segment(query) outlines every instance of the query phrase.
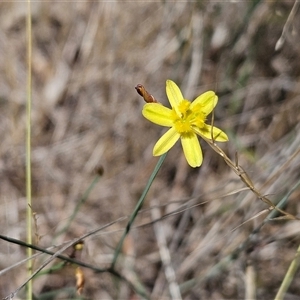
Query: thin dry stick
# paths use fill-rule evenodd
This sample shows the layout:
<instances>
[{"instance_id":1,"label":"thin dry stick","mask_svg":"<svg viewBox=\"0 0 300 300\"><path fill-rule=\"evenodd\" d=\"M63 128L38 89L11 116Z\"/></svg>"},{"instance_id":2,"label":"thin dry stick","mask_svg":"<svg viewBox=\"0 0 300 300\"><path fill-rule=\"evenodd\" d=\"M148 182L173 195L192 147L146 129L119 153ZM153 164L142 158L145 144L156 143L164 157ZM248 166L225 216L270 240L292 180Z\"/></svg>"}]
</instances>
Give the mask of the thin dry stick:
<instances>
[{"instance_id":1,"label":"thin dry stick","mask_svg":"<svg viewBox=\"0 0 300 300\"><path fill-rule=\"evenodd\" d=\"M250 299L254 300L257 299L256 296L256 272L254 267L252 261L249 261L246 269L245 278L245 299Z\"/></svg>"},{"instance_id":2,"label":"thin dry stick","mask_svg":"<svg viewBox=\"0 0 300 300\"><path fill-rule=\"evenodd\" d=\"M296 0L291 11L285 24L283 28L283 29L282 33L275 46L275 51L277 51L281 49L285 41L286 36L288 29L289 29L292 22L295 16L300 3L300 0Z\"/></svg>"},{"instance_id":3,"label":"thin dry stick","mask_svg":"<svg viewBox=\"0 0 300 300\"><path fill-rule=\"evenodd\" d=\"M286 292L295 276L295 274L298 269L300 262L300 246L299 244L295 257L292 262L287 272L283 281L277 294L275 298L275 300L283 300Z\"/></svg>"},{"instance_id":4,"label":"thin dry stick","mask_svg":"<svg viewBox=\"0 0 300 300\"><path fill-rule=\"evenodd\" d=\"M281 166L272 176L267 179L260 188L265 188L263 187L267 186L273 181L288 168L296 156L299 155L300 151L300 149L296 150L291 156L289 156L288 160L282 165Z\"/></svg>"},{"instance_id":5,"label":"thin dry stick","mask_svg":"<svg viewBox=\"0 0 300 300\"><path fill-rule=\"evenodd\" d=\"M171 256L168 248L164 231L164 227L158 224L159 223L154 223L153 228L154 226L154 231L156 236L157 242L159 249L161 259L164 266L166 278L169 284L169 289L171 297L171 299L178 300L182 299L179 287L176 281L176 275L171 263ZM160 212L158 208L155 208L151 210L152 220L156 220L161 218ZM158 204L154 198L152 201L156 206Z\"/></svg>"},{"instance_id":6,"label":"thin dry stick","mask_svg":"<svg viewBox=\"0 0 300 300\"><path fill-rule=\"evenodd\" d=\"M31 72L32 54L32 43L31 10L31 4L30 0L28 0L28 7L26 23L27 39L27 94L26 117L26 127L27 131L26 138L26 198L27 202L26 211L27 240L27 244L32 244L32 212L31 208L32 204L31 193L31 98L32 76ZM32 299L32 281L29 280L27 288L27 299L30 300ZM29 260L27 264L29 278L32 273L33 264L32 260ZM27 257L32 257L32 249L27 247Z\"/></svg>"},{"instance_id":7,"label":"thin dry stick","mask_svg":"<svg viewBox=\"0 0 300 300\"><path fill-rule=\"evenodd\" d=\"M227 165L232 169L249 188L255 195L258 198L270 206L270 208L274 209L283 214L285 219L298 220L300 219L287 212L279 208L270 200L265 196L260 193L256 188L248 175L238 163L238 158L236 155L236 162L231 161L221 148L217 146L215 142L207 139L208 138L201 137L208 143L210 147L222 157Z\"/></svg>"}]
</instances>

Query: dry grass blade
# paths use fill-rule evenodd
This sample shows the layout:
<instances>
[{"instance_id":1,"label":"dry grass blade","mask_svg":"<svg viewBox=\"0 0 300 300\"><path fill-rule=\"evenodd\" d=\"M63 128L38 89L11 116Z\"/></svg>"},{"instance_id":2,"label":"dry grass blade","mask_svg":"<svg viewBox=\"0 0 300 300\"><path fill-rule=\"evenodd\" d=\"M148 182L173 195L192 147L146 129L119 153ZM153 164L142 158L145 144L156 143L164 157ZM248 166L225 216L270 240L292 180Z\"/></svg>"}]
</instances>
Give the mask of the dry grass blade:
<instances>
[{"instance_id":1,"label":"dry grass blade","mask_svg":"<svg viewBox=\"0 0 300 300\"><path fill-rule=\"evenodd\" d=\"M286 38L287 32L289 29L292 23L297 11L300 4L300 2L299 0L295 0L293 7L285 24L283 28L283 29L282 33L275 46L275 51L277 51L281 49L282 48Z\"/></svg>"},{"instance_id":2,"label":"dry grass blade","mask_svg":"<svg viewBox=\"0 0 300 300\"><path fill-rule=\"evenodd\" d=\"M285 216L280 219L299 220L299 218L279 208L275 205L267 197L263 195L256 189L247 173L243 170L241 166L237 165L232 161L229 158L221 148L217 146L215 142L205 139L206 141L214 151L215 151L223 158L225 162L240 178L257 197L259 199L267 204L271 208L276 210L284 215ZM299 150L297 153L300 152Z\"/></svg>"},{"instance_id":3,"label":"dry grass blade","mask_svg":"<svg viewBox=\"0 0 300 300\"><path fill-rule=\"evenodd\" d=\"M156 237L159 250L162 263L163 263L165 275L168 282L171 299L176 300L182 299L178 283L176 281L176 275L173 267L172 266L171 257L170 252L167 246L166 238L164 230L163 224L154 223L154 229ZM156 220L162 218L158 208L151 209L152 220ZM158 202L154 199L151 200L154 205ZM155 298L160 295L151 295Z\"/></svg>"}]
</instances>

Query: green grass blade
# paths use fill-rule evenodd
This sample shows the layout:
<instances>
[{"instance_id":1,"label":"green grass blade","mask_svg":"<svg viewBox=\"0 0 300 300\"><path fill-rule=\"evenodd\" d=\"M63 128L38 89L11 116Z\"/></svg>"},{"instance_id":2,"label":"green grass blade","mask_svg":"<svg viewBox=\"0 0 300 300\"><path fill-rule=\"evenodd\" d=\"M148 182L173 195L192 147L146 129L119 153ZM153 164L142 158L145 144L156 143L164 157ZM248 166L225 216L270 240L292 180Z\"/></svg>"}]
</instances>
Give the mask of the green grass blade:
<instances>
[{"instance_id":1,"label":"green grass blade","mask_svg":"<svg viewBox=\"0 0 300 300\"><path fill-rule=\"evenodd\" d=\"M142 194L137 204L136 205L134 210L131 215L125 230L118 244L114 254L113 260L111 265L111 269L114 269L117 259L119 255L125 238L129 232L132 225L136 217L144 202L146 196L156 176L164 161L166 157L167 153L164 153L159 159L156 166L153 171Z\"/></svg>"}]
</instances>

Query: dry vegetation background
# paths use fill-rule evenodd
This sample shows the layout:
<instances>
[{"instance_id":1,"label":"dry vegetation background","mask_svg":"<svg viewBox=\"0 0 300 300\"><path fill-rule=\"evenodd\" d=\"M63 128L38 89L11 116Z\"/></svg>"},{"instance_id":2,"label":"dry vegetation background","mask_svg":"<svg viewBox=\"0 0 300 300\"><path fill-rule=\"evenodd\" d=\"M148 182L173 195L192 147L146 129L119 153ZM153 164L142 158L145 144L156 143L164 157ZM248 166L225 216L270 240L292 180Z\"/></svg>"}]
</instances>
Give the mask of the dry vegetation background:
<instances>
[{"instance_id":1,"label":"dry vegetation background","mask_svg":"<svg viewBox=\"0 0 300 300\"><path fill-rule=\"evenodd\" d=\"M157 161L152 155L153 145L165 130L145 120L141 114L143 101L133 88L140 82L158 99L166 105L165 80L171 79L178 83L186 97L191 100L208 89L214 89L219 96L219 103L215 111L215 124L229 134L230 142L220 145L233 160L237 150L240 163L263 194L267 194L276 203L290 191L299 179L300 154L300 11L296 14L281 50L273 50L295 1L254 1L128 1L70 2L50 1L32 2L33 34L33 99L32 124L33 210L36 214L36 231L39 246L46 247L59 244L131 213ZM245 299L254 288L258 299L273 299L300 242L298 221L271 221L253 234L268 213L249 220L268 207L247 191L226 195L245 186L214 151L201 141L204 152L204 162L201 168L193 169L188 167L179 144L171 150L148 195L144 206L134 225L147 225L132 230L123 249L124 254L118 261L116 269L134 283L141 282L151 299L171 299L160 252L164 240L170 255L171 263L183 299ZM25 213L26 207L25 188L26 48L26 3L3 1L0 5L0 138L0 218L1 234L25 241ZM74 266L67 266L61 270L34 279L34 291L38 299L141 299L123 282L117 283L110 274L96 274L85 268L85 287L81 296L76 295ZM86 239L84 248L78 259L99 267L108 267L114 251L127 222L122 220ZM0 294L4 298L26 280L27 275L24 263L2 275L0 281ZM0 270L11 266L26 257L25 248L0 240ZM103 165L104 173L79 211L67 232L57 235L67 222L95 175L95 169ZM299 214L299 188L290 195L288 204L284 209L294 215ZM300 299L300 277L297 273L285 299ZM150 222L168 214L169 216L154 224ZM16 298L24 299L24 293L20 292ZM42 260L35 260L35 266L39 266Z\"/></svg>"}]
</instances>

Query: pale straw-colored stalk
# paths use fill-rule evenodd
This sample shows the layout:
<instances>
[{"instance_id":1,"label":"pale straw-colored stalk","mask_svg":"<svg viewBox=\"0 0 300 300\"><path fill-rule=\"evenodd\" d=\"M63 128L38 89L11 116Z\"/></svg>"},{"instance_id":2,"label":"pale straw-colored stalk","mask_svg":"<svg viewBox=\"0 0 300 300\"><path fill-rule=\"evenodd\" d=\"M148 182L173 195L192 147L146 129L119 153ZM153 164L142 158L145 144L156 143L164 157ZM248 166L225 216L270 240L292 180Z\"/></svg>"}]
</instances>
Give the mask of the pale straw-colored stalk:
<instances>
[{"instance_id":1,"label":"pale straw-colored stalk","mask_svg":"<svg viewBox=\"0 0 300 300\"><path fill-rule=\"evenodd\" d=\"M27 82L26 121L26 199L27 203L26 208L26 217L27 239L27 243L32 245L32 215L31 182L31 110L32 76L31 72L32 52L32 38L31 15L31 1L27 0L27 10L26 28L27 38ZM27 285L27 289L26 293L27 295L26 299L31 300L32 298L32 281L29 281ZM28 273L28 277L31 277L33 264L32 260L28 260L27 267ZM28 247L27 250L27 256L30 257L32 256L32 249Z\"/></svg>"}]
</instances>

